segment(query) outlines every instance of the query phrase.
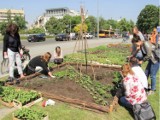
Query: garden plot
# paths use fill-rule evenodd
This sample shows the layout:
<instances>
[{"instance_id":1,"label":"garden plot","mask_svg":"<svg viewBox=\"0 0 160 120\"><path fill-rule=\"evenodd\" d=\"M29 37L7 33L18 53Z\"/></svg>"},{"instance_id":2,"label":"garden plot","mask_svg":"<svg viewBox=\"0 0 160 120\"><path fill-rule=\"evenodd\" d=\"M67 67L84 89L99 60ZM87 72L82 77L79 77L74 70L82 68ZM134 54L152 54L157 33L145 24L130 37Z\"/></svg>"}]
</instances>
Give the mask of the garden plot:
<instances>
[{"instance_id":1,"label":"garden plot","mask_svg":"<svg viewBox=\"0 0 160 120\"><path fill-rule=\"evenodd\" d=\"M86 70L86 66L83 64L69 63L71 64L64 64L60 66L56 67L54 67L53 74L57 77L54 79L43 79L38 77L28 80L22 81L18 87L22 87L30 89L33 89L40 92L47 97L57 99L66 102L76 104L105 112L109 112L110 108L110 105L112 105L114 100L114 96L113 92L115 88L113 82L118 81L120 76L121 75L117 74L120 69L121 68L114 68L116 67L111 68L107 66L99 65L88 65L87 68L87 73Z\"/></svg>"}]
</instances>

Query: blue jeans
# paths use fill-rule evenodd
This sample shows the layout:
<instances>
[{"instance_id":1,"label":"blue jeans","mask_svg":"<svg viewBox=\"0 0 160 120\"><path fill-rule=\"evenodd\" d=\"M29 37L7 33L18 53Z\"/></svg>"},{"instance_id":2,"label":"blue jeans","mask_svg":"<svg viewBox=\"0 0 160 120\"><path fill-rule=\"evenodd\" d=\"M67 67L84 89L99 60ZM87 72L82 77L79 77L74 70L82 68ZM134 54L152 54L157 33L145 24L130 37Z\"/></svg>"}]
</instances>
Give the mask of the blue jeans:
<instances>
[{"instance_id":1,"label":"blue jeans","mask_svg":"<svg viewBox=\"0 0 160 120\"><path fill-rule=\"evenodd\" d=\"M155 64L150 60L149 60L146 68L145 73L148 79L149 75L151 79L151 90L154 90L152 91L156 90L156 75L159 69L160 63L160 62L155 63Z\"/></svg>"},{"instance_id":2,"label":"blue jeans","mask_svg":"<svg viewBox=\"0 0 160 120\"><path fill-rule=\"evenodd\" d=\"M133 107L133 106L127 99L126 101L126 97L124 96L120 98L120 101L121 105L127 108L132 109Z\"/></svg>"}]
</instances>

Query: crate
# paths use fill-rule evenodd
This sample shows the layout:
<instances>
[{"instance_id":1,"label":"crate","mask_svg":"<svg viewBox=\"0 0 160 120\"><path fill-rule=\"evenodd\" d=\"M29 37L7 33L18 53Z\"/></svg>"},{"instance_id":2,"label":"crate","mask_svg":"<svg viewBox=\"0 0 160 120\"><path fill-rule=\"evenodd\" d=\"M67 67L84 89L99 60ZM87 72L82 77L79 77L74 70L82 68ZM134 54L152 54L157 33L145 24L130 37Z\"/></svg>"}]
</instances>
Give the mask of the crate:
<instances>
[{"instance_id":1,"label":"crate","mask_svg":"<svg viewBox=\"0 0 160 120\"><path fill-rule=\"evenodd\" d=\"M13 106L19 109L24 108L28 108L39 102L41 102L43 100L42 95L43 94L39 93L39 98L33 101L32 101L29 103L25 105L21 105L23 104L21 102L17 100L13 100Z\"/></svg>"},{"instance_id":2,"label":"crate","mask_svg":"<svg viewBox=\"0 0 160 120\"><path fill-rule=\"evenodd\" d=\"M10 108L14 107L14 106L13 102L8 102L10 103L4 102L0 97L0 102L3 103L1 104Z\"/></svg>"}]
</instances>

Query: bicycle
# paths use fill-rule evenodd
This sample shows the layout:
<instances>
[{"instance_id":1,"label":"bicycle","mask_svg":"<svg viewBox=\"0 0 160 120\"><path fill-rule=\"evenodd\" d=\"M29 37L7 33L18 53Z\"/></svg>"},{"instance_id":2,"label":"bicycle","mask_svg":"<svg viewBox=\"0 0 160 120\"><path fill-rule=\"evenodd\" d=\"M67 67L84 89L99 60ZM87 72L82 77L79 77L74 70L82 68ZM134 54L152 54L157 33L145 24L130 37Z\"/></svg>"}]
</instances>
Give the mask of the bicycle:
<instances>
[{"instance_id":1,"label":"bicycle","mask_svg":"<svg viewBox=\"0 0 160 120\"><path fill-rule=\"evenodd\" d=\"M3 58L2 62L1 63L1 74L4 74L9 72L9 59L7 58ZM32 58L31 57L29 53L29 49L26 49L24 45L22 45L22 46L23 55L21 57L22 65L27 59L28 61ZM16 62L15 65L16 67Z\"/></svg>"},{"instance_id":2,"label":"bicycle","mask_svg":"<svg viewBox=\"0 0 160 120\"><path fill-rule=\"evenodd\" d=\"M125 36L127 37L123 37L122 43L130 41L129 40L129 36Z\"/></svg>"}]
</instances>

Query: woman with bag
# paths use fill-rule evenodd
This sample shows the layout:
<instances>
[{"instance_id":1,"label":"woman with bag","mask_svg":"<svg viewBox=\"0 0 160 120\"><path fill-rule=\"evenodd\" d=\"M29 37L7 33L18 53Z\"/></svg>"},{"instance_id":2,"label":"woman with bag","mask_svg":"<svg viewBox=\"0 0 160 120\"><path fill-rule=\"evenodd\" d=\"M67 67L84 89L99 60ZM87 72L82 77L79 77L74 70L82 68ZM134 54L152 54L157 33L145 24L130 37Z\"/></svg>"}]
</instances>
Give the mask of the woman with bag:
<instances>
[{"instance_id":1,"label":"woman with bag","mask_svg":"<svg viewBox=\"0 0 160 120\"><path fill-rule=\"evenodd\" d=\"M138 64L141 64L146 61L148 61L148 62L147 66L145 70L145 73L148 79L149 75L151 79L151 91L150 89L149 94L155 93L154 92L156 89L156 75L159 69L160 63L154 53L155 48L155 44L154 46L150 41L144 41L144 42L140 40L139 36L138 35L133 41L137 46L137 50L141 50L144 56L142 60L138 62L140 63Z\"/></svg>"},{"instance_id":2,"label":"woman with bag","mask_svg":"<svg viewBox=\"0 0 160 120\"><path fill-rule=\"evenodd\" d=\"M124 78L123 79L123 85L125 92L125 96L124 96L120 98L120 102L122 105L123 106L127 108L132 109L133 107L133 105L138 104L140 104L146 101L147 99L145 90L141 82L137 76L135 76L134 72L133 72L131 67L129 63L128 64L124 64L122 67L122 74Z\"/></svg>"}]
</instances>

